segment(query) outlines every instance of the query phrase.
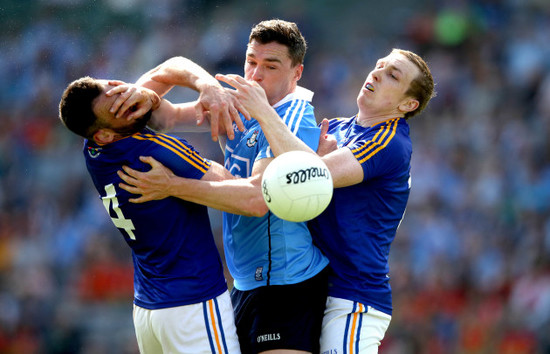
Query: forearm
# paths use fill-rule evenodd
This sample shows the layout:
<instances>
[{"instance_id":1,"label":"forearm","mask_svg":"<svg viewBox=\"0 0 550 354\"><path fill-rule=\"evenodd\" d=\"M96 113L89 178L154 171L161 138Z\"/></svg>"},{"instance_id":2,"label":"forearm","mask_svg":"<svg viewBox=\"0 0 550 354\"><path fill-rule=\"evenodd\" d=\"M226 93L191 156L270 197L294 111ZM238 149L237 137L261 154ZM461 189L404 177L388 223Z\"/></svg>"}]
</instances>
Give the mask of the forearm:
<instances>
[{"instance_id":1,"label":"forearm","mask_svg":"<svg viewBox=\"0 0 550 354\"><path fill-rule=\"evenodd\" d=\"M234 138L233 122L241 132L245 129L238 112L243 114L246 119L250 119L250 115L231 94L227 92L217 80L201 67L190 60L182 57L173 57L146 74L138 80L138 84L153 89L160 95L167 93L174 85L187 87L199 92L199 97L194 106L194 124L203 125L205 121L209 121L212 139L216 141L220 134L226 134L230 140ZM187 118L193 119L192 113ZM184 125L191 121L185 120Z\"/></svg>"},{"instance_id":2,"label":"forearm","mask_svg":"<svg viewBox=\"0 0 550 354\"><path fill-rule=\"evenodd\" d=\"M288 151L297 150L305 151L315 153L310 147L291 132L290 130L279 117L275 111L271 113L264 109L261 113L260 119L258 120L274 154L276 156ZM321 157L331 172L335 188L344 187L360 183L363 179L363 171L361 166L348 148L337 149L335 145L335 150Z\"/></svg>"},{"instance_id":3,"label":"forearm","mask_svg":"<svg viewBox=\"0 0 550 354\"><path fill-rule=\"evenodd\" d=\"M239 100L250 114L253 117L258 121L267 140L273 153L277 156L285 152L295 150L299 150L313 152L306 144L293 134L269 102L263 88L257 82L249 81L238 75L222 75L218 74L215 78L230 85L236 89L233 93Z\"/></svg>"},{"instance_id":4,"label":"forearm","mask_svg":"<svg viewBox=\"0 0 550 354\"><path fill-rule=\"evenodd\" d=\"M297 150L315 153L309 146L292 133L288 127L272 107L269 107L272 109L265 109L259 114L257 119L267 140L274 155L277 156L285 152Z\"/></svg>"},{"instance_id":5,"label":"forearm","mask_svg":"<svg viewBox=\"0 0 550 354\"><path fill-rule=\"evenodd\" d=\"M343 147L332 152L322 157L323 162L327 165L332 176L334 188L339 188L354 185L362 182L364 178L364 173L362 167L349 148Z\"/></svg>"},{"instance_id":6,"label":"forearm","mask_svg":"<svg viewBox=\"0 0 550 354\"><path fill-rule=\"evenodd\" d=\"M203 123L202 125L198 126L194 108L196 101L178 104L174 104L167 100L163 99L159 108L153 112L152 117L148 125L157 131L162 132L206 132L211 130L208 122Z\"/></svg>"},{"instance_id":7,"label":"forearm","mask_svg":"<svg viewBox=\"0 0 550 354\"><path fill-rule=\"evenodd\" d=\"M166 62L150 70L144 74L137 80L135 84L141 86L148 88L154 91L161 97L167 94L176 84L170 84L157 81L152 78L159 70L161 70L162 66L166 64Z\"/></svg>"},{"instance_id":8,"label":"forearm","mask_svg":"<svg viewBox=\"0 0 550 354\"><path fill-rule=\"evenodd\" d=\"M182 199L223 211L235 214L260 217L266 214L268 210L262 195L259 181L248 179L236 179L221 181L210 181L180 178L181 177L172 177L170 184L170 195Z\"/></svg>"},{"instance_id":9,"label":"forearm","mask_svg":"<svg viewBox=\"0 0 550 354\"><path fill-rule=\"evenodd\" d=\"M137 81L137 84L153 89L161 96L165 94L176 85L187 87L199 92L208 87L213 86L221 87L218 81L199 65L188 59L180 56L171 58L145 74Z\"/></svg>"}]
</instances>

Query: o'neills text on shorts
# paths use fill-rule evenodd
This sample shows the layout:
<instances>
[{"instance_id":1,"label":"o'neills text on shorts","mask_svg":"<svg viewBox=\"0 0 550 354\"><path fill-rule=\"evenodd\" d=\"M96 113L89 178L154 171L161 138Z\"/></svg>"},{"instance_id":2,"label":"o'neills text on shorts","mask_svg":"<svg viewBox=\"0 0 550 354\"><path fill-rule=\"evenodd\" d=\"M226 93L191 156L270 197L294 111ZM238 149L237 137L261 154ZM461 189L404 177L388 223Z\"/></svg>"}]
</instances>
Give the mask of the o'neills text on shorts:
<instances>
[{"instance_id":1,"label":"o'neills text on shorts","mask_svg":"<svg viewBox=\"0 0 550 354\"><path fill-rule=\"evenodd\" d=\"M267 334L258 336L257 338L257 342L260 343L264 342L280 340L280 334L278 333L274 333L270 334Z\"/></svg>"}]
</instances>

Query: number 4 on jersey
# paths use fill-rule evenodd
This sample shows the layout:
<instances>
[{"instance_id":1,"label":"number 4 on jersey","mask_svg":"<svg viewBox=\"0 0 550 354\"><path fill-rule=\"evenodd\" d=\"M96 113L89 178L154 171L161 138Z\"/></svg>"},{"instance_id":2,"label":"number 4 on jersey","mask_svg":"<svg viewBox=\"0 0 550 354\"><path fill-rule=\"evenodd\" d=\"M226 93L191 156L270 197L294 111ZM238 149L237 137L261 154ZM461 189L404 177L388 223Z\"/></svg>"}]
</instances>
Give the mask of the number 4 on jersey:
<instances>
[{"instance_id":1,"label":"number 4 on jersey","mask_svg":"<svg viewBox=\"0 0 550 354\"><path fill-rule=\"evenodd\" d=\"M102 198L104 207L105 207L110 216L111 215L110 206L117 216L116 218L111 216L112 221L117 228L124 229L132 240L135 240L135 236L133 232L135 228L131 219L125 219L121 209L120 209L118 200L116 196L116 192L115 188L113 184L108 184L110 185L105 186L106 196Z\"/></svg>"}]
</instances>

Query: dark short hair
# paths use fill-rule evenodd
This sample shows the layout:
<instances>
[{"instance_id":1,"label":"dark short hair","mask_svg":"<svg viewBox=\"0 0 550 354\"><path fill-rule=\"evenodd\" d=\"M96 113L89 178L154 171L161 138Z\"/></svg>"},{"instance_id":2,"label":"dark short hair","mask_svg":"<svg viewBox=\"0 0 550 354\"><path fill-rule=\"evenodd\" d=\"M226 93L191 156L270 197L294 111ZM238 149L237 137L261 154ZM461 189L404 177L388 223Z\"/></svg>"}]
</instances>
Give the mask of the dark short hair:
<instances>
[{"instance_id":1,"label":"dark short hair","mask_svg":"<svg viewBox=\"0 0 550 354\"><path fill-rule=\"evenodd\" d=\"M262 44L274 42L287 46L288 48L289 55L292 61L292 65L295 66L299 64L303 64L304 59L307 48L307 44L296 23L286 21L278 19L273 19L260 22L252 28L249 38L249 43L255 40Z\"/></svg>"},{"instance_id":2,"label":"dark short hair","mask_svg":"<svg viewBox=\"0 0 550 354\"><path fill-rule=\"evenodd\" d=\"M84 77L70 83L63 93L59 106L59 117L62 122L68 129L76 134L88 139L92 139L94 133L100 128L100 123L93 111L92 104L94 100L102 93L103 88L97 80L90 77Z\"/></svg>"},{"instance_id":3,"label":"dark short hair","mask_svg":"<svg viewBox=\"0 0 550 354\"><path fill-rule=\"evenodd\" d=\"M434 80L427 63L418 55L410 51L399 49L393 49L392 52L402 54L418 68L420 73L417 77L413 79L408 90L405 94L418 100L419 104L418 108L413 111L406 113L404 117L407 119L412 117L422 112L432 98L436 96Z\"/></svg>"}]
</instances>

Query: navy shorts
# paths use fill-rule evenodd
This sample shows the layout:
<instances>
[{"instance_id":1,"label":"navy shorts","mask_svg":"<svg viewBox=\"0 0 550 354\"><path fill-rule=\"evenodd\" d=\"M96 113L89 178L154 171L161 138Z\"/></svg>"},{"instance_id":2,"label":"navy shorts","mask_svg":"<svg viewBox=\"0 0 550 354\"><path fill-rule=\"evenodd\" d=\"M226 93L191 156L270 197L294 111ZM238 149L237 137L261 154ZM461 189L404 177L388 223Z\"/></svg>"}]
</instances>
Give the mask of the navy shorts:
<instances>
[{"instance_id":1,"label":"navy shorts","mask_svg":"<svg viewBox=\"0 0 550 354\"><path fill-rule=\"evenodd\" d=\"M298 284L265 286L248 291L242 291L232 288L231 297L235 313L235 320L242 353L248 354L277 349L292 349L318 353L320 349L319 344L323 318L327 297L327 268L314 277Z\"/></svg>"}]
</instances>

